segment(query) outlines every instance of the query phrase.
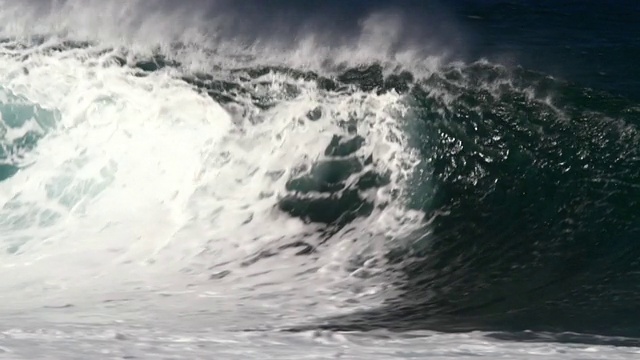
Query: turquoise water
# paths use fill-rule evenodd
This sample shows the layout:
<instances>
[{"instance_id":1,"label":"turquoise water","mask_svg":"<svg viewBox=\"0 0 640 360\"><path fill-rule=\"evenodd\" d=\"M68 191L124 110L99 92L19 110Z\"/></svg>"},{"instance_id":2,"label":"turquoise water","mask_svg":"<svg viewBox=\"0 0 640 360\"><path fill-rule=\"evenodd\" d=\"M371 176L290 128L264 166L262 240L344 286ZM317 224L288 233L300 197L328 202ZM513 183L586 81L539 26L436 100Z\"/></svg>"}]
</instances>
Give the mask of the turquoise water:
<instances>
[{"instance_id":1,"label":"turquoise water","mask_svg":"<svg viewBox=\"0 0 640 360\"><path fill-rule=\"evenodd\" d=\"M14 175L20 168L23 163L21 160L36 146L38 140L56 125L56 112L53 110L47 110L36 104L30 103L28 100L15 95L8 90L0 88L0 97L1 101L0 114L2 121L0 124L0 135L2 139L0 143L0 180L4 180Z\"/></svg>"}]
</instances>

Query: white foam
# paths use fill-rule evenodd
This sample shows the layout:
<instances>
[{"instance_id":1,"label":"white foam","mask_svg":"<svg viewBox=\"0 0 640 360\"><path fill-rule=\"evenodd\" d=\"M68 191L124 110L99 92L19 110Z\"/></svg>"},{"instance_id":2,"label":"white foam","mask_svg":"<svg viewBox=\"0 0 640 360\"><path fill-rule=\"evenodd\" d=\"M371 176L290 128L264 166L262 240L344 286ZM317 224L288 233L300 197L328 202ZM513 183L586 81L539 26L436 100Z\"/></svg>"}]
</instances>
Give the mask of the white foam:
<instances>
[{"instance_id":1,"label":"white foam","mask_svg":"<svg viewBox=\"0 0 640 360\"><path fill-rule=\"evenodd\" d=\"M635 347L595 346L576 344L521 342L509 342L493 339L481 333L457 334L440 334L429 332L419 332L400 334L384 332L356 333L313 332L297 334L266 332L221 333L213 329L188 332L129 327L121 324L110 327L90 328L82 326L32 330L8 329L2 332L3 341L0 350L3 356L13 359L30 359L37 358L60 359L112 358L179 359L210 358L235 359L289 359L312 358L386 359L407 358L450 359L488 359L503 358L523 360L544 359L636 359L640 353L640 348Z\"/></svg>"},{"instance_id":2,"label":"white foam","mask_svg":"<svg viewBox=\"0 0 640 360\"><path fill-rule=\"evenodd\" d=\"M7 309L29 309L54 304L70 304L89 307L120 294L135 292L140 299L132 311L146 303L142 298L165 292L181 294L182 301L153 306L187 309L209 308L212 298L227 299L216 306L235 306L237 298L270 312L273 306L288 303L286 313L299 319L306 306L315 305L315 316L377 305L391 291L381 271L384 252L392 242L419 226L422 214L406 210L397 196L418 157L407 146L401 123L403 106L397 93L378 95L355 92L350 95L327 94L312 83L270 74L246 86L268 81L267 93L280 99L270 110L260 110L244 98L244 108L231 113L167 71L137 78L127 67L105 66L109 53L97 53L93 47L52 53L28 48L29 57L25 61L17 54L0 56L0 84L29 101L59 114L59 120L30 154L31 165L0 185L0 218L3 273L1 282ZM316 255L299 257L277 248L303 237L313 245L319 243L316 225L306 224L279 211L276 205L294 168L317 161L333 135L346 132L337 123L350 115L359 119L358 132L367 139L361 155L373 153L380 171L392 170L392 185L367 194L372 202L392 204L356 222L332 238ZM367 279L361 279L362 271L349 264L354 256L365 254L370 260L365 264ZM266 250L280 254L246 267L240 264ZM304 121L306 113L320 105L324 115L319 121ZM299 88L298 96L281 96L285 81ZM228 277L214 281L208 277L230 270Z\"/></svg>"}]
</instances>

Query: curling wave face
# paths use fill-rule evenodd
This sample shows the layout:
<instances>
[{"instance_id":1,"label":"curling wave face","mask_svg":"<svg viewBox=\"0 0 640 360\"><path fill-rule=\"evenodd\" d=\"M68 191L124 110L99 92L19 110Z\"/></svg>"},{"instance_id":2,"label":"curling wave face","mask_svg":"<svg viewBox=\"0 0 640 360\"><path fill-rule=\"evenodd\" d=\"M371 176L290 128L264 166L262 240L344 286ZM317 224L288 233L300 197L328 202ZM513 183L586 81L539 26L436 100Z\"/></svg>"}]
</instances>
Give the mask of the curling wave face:
<instances>
[{"instance_id":1,"label":"curling wave face","mask_svg":"<svg viewBox=\"0 0 640 360\"><path fill-rule=\"evenodd\" d=\"M391 301L384 309L351 318L346 328L390 327L400 329L431 328L460 331L477 329L515 331L534 330L556 332L567 331L637 336L639 328L634 308L640 297L638 285L638 239L640 235L640 200L638 152L640 113L637 103L520 69L512 70L486 63L479 63L468 66L450 68L418 82L411 92L413 118L412 142L421 152L421 162L411 181L411 207L422 209L430 220L426 233L417 236L413 246L396 248L390 255L407 276L403 295Z\"/></svg>"}]
</instances>

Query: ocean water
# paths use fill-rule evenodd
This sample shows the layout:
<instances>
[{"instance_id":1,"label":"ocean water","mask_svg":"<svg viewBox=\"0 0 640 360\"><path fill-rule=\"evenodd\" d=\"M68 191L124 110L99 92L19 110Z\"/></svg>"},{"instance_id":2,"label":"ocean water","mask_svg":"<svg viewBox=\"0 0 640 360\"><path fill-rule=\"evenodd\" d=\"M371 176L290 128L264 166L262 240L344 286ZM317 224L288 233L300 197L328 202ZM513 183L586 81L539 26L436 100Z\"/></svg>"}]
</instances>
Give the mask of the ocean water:
<instances>
[{"instance_id":1,"label":"ocean water","mask_svg":"<svg viewBox=\"0 0 640 360\"><path fill-rule=\"evenodd\" d=\"M634 1L357 1L197 1L0 0L0 359L387 359L392 358L637 359L640 355L640 69L640 5Z\"/></svg>"}]
</instances>

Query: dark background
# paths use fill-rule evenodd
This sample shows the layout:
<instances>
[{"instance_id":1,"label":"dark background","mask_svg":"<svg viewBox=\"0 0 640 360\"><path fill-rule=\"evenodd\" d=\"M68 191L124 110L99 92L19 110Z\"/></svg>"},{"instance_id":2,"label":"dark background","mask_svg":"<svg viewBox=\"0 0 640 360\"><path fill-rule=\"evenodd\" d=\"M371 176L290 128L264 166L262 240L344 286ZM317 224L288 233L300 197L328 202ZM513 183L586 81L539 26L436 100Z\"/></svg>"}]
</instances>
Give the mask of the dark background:
<instances>
[{"instance_id":1,"label":"dark background","mask_svg":"<svg viewBox=\"0 0 640 360\"><path fill-rule=\"evenodd\" d=\"M454 59L472 61L482 58L508 65L518 65L595 88L640 100L640 15L640 2L631 0L601 1L592 0L538 1L462 0L457 1L401 0L304 0L235 1L227 0L213 2L200 0L196 6L208 8L212 16L227 19L224 28L227 36L291 41L310 33L335 43L358 36L362 22L374 13L399 17L402 25L402 45L426 49L431 52L447 52ZM169 6L185 6L175 3Z\"/></svg>"}]
</instances>

